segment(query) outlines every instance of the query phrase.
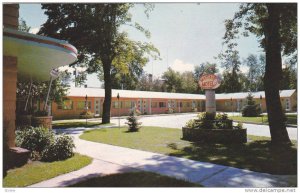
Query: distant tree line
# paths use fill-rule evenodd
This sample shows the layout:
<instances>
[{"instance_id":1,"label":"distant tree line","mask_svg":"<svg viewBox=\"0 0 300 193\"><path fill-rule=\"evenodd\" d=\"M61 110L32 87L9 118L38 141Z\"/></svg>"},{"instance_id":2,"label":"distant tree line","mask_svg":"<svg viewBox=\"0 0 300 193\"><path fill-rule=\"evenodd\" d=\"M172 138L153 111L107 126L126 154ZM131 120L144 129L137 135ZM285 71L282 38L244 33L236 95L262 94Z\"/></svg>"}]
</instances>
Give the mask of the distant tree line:
<instances>
[{"instance_id":1,"label":"distant tree line","mask_svg":"<svg viewBox=\"0 0 300 193\"><path fill-rule=\"evenodd\" d=\"M263 79L265 71L265 55L257 55L251 54L246 58L241 60L237 51L227 53L218 55L221 65L224 70L221 72L216 63L206 62L196 66L193 71L188 71L180 73L170 68L160 77L156 77L154 78L152 74L147 74L140 69L139 76L123 76L121 79L118 75L112 82L114 89L117 89L152 91L163 92L186 93L205 93L198 85L199 77L206 73L220 73L222 78L222 82L220 87L215 91L218 93L252 92L264 90L264 84ZM280 90L293 89L297 89L297 77L296 64L289 60L287 60L283 66L283 78L280 83ZM247 67L247 71L242 72L241 67Z\"/></svg>"}]
</instances>

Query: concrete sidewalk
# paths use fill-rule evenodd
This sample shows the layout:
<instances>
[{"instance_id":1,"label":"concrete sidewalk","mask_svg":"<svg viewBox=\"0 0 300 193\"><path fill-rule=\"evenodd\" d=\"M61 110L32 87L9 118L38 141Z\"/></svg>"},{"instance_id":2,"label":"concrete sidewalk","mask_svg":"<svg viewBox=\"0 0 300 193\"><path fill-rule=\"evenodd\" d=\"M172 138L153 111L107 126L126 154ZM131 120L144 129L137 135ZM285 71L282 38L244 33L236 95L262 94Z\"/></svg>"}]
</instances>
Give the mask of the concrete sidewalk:
<instances>
[{"instance_id":1,"label":"concrete sidewalk","mask_svg":"<svg viewBox=\"0 0 300 193\"><path fill-rule=\"evenodd\" d=\"M92 164L76 171L56 177L52 179L35 184L29 187L64 187L85 179L101 175L140 170L153 172L200 184L207 187L249 187L253 188L262 187L286 187L295 186L297 182L297 175L272 175L264 173L260 173L231 167L208 163L195 161L187 159L169 156L127 148L92 142L79 139L79 133L76 134L73 134L76 146L76 152L92 157L94 159Z\"/></svg>"}]
</instances>

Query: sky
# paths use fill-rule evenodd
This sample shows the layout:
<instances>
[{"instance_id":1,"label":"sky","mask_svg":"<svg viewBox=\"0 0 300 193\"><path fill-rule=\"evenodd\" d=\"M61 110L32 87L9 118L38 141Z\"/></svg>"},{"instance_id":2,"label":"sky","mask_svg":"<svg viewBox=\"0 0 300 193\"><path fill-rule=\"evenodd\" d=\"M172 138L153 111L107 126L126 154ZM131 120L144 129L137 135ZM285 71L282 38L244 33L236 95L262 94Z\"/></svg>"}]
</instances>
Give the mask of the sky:
<instances>
[{"instance_id":1,"label":"sky","mask_svg":"<svg viewBox=\"0 0 300 193\"><path fill-rule=\"evenodd\" d=\"M122 30L128 32L130 38L138 41L151 42L155 47L159 49L161 60L152 60L146 65L144 69L146 73L150 73L157 77L161 76L169 67L179 72L190 71L196 66L206 62L214 62L218 64L218 60L214 58L223 50L222 43L222 38L225 32L225 27L224 23L225 19L230 19L238 9L239 3L155 3L154 10L150 12L149 18L147 18L144 12L145 8L142 4L137 4L130 11L132 15L132 20L138 23L151 32L151 38L147 39L142 33L131 27L123 27ZM20 4L20 17L26 21L27 25L31 27L31 32L36 33L41 25L47 20L47 17L42 9L40 4ZM258 55L262 53L262 49L260 48L256 37L252 35L250 37L238 39L238 48L242 60L250 54ZM95 75L89 75L87 83L88 87L99 87L101 84ZM247 70L243 66L242 71Z\"/></svg>"}]
</instances>

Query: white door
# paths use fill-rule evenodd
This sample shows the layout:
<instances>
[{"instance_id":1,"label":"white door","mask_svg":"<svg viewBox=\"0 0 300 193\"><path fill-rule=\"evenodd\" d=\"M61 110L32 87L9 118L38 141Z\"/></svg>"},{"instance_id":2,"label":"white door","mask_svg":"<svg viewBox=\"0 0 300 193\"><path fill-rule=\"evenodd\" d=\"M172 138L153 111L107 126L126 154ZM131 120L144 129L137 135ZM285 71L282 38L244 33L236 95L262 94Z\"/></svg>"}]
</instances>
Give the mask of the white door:
<instances>
[{"instance_id":1,"label":"white door","mask_svg":"<svg viewBox=\"0 0 300 193\"><path fill-rule=\"evenodd\" d=\"M102 112L101 111L101 107L102 103L101 105L101 99L99 98L95 98L95 102L94 107L95 116L101 116Z\"/></svg>"},{"instance_id":2,"label":"white door","mask_svg":"<svg viewBox=\"0 0 300 193\"><path fill-rule=\"evenodd\" d=\"M285 100L285 105L286 111L290 111L291 109L290 100L291 99L287 98Z\"/></svg>"}]
</instances>

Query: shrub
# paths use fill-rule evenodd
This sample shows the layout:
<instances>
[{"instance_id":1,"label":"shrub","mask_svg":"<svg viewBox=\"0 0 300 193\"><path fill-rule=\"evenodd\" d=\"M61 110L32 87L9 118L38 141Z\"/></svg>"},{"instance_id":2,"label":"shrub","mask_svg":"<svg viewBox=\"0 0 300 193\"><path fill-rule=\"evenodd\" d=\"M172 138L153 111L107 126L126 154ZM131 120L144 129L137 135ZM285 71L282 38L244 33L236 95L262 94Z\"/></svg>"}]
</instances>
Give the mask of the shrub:
<instances>
[{"instance_id":1,"label":"shrub","mask_svg":"<svg viewBox=\"0 0 300 193\"><path fill-rule=\"evenodd\" d=\"M23 130L16 131L16 145L20 147L25 148L31 151L31 160L38 160L42 159L44 161L54 161L63 160L73 156L74 155L73 150L75 146L72 138L68 136L64 135L55 136L54 132L50 131L46 128L38 127L30 127Z\"/></svg>"},{"instance_id":2,"label":"shrub","mask_svg":"<svg viewBox=\"0 0 300 193\"><path fill-rule=\"evenodd\" d=\"M94 113L93 113L90 111L82 111L80 114L80 118L85 118L83 119L92 118L94 117Z\"/></svg>"},{"instance_id":3,"label":"shrub","mask_svg":"<svg viewBox=\"0 0 300 193\"><path fill-rule=\"evenodd\" d=\"M209 113L206 112L198 114L198 119L193 119L188 121L185 126L191 128L210 129L232 129L232 120L229 120L227 114L219 114L215 115L214 113Z\"/></svg>"},{"instance_id":4,"label":"shrub","mask_svg":"<svg viewBox=\"0 0 300 193\"><path fill-rule=\"evenodd\" d=\"M185 127L194 128L196 128L200 126L199 121L194 120L196 119L192 119L190 120L186 123Z\"/></svg>"},{"instance_id":5,"label":"shrub","mask_svg":"<svg viewBox=\"0 0 300 193\"><path fill-rule=\"evenodd\" d=\"M245 105L242 109L242 116L245 117L255 117L259 116L261 110L258 104L255 104L255 101L253 101L253 97L250 92L249 95L247 97L247 105Z\"/></svg>"},{"instance_id":6,"label":"shrub","mask_svg":"<svg viewBox=\"0 0 300 193\"><path fill-rule=\"evenodd\" d=\"M235 127L238 129L243 129L243 123L242 122L238 122L237 126Z\"/></svg>"},{"instance_id":7,"label":"shrub","mask_svg":"<svg viewBox=\"0 0 300 193\"><path fill-rule=\"evenodd\" d=\"M128 124L129 128L129 130L127 131L132 132L136 132L140 129L141 125L140 127L141 123L137 121L139 120L137 119L135 111L133 111L127 119L129 121L125 124Z\"/></svg>"},{"instance_id":8,"label":"shrub","mask_svg":"<svg viewBox=\"0 0 300 193\"><path fill-rule=\"evenodd\" d=\"M23 148L27 149L31 151L31 158L34 160L38 159L41 153L55 138L54 133L46 128L40 127L28 127L27 129L21 130L16 131L16 145Z\"/></svg>"},{"instance_id":9,"label":"shrub","mask_svg":"<svg viewBox=\"0 0 300 193\"><path fill-rule=\"evenodd\" d=\"M75 146L72 137L68 136L63 134L56 137L54 141L47 146L42 153L42 160L45 161L52 162L50 161L55 161L64 160L73 156L74 154L73 149Z\"/></svg>"},{"instance_id":10,"label":"shrub","mask_svg":"<svg viewBox=\"0 0 300 193\"><path fill-rule=\"evenodd\" d=\"M175 113L175 110L172 108L168 108L166 111L166 113L170 114Z\"/></svg>"},{"instance_id":11,"label":"shrub","mask_svg":"<svg viewBox=\"0 0 300 193\"><path fill-rule=\"evenodd\" d=\"M215 114L214 113L202 112L204 113L200 113L197 115L198 119L203 120L201 121L206 120L215 120Z\"/></svg>"}]
</instances>

